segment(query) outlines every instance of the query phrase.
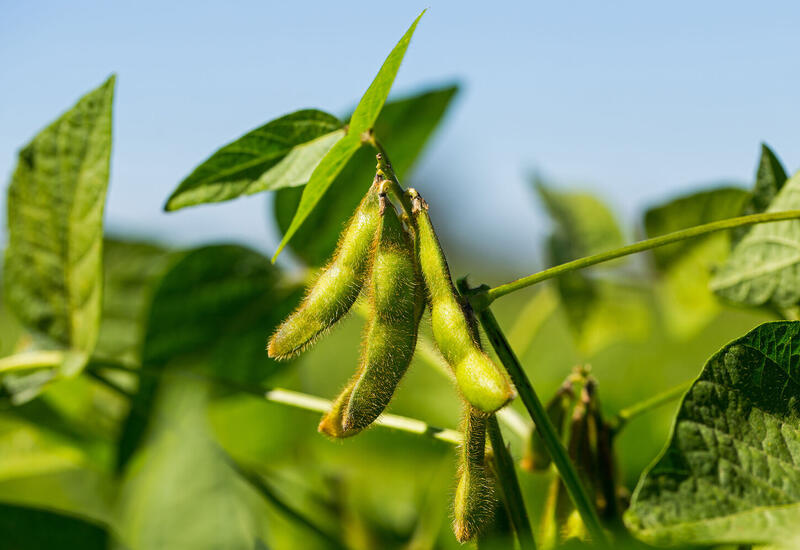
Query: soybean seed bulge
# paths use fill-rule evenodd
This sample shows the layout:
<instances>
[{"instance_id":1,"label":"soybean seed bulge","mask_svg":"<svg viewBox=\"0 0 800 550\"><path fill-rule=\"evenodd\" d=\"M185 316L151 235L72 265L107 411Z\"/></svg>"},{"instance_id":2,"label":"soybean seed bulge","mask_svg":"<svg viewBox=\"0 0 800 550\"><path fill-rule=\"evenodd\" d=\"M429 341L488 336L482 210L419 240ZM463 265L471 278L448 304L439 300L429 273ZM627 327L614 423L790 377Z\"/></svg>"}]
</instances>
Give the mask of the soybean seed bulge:
<instances>
[{"instance_id":1,"label":"soybean seed bulge","mask_svg":"<svg viewBox=\"0 0 800 550\"><path fill-rule=\"evenodd\" d=\"M269 356L278 359L286 359L300 353L322 333L338 321L349 311L359 294L370 266L372 246L380 218L378 202L377 182L375 182L361 202L342 235L332 260L309 289L305 297L295 312L284 321L271 338L268 347Z\"/></svg>"}]
</instances>

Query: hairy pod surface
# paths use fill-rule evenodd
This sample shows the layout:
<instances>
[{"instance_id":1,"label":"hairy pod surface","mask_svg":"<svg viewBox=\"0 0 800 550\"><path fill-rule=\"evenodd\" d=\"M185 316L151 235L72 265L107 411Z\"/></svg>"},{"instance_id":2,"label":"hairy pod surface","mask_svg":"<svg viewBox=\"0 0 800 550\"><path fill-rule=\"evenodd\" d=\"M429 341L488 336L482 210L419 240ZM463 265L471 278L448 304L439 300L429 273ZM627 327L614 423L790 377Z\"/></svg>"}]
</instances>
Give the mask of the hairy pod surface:
<instances>
[{"instance_id":1,"label":"hairy pod surface","mask_svg":"<svg viewBox=\"0 0 800 550\"><path fill-rule=\"evenodd\" d=\"M478 534L492 514L494 501L494 489L493 480L486 467L485 460L485 450L487 415L467 405L464 420L464 441L461 447L458 480L454 501L454 513L453 530L458 542L467 542Z\"/></svg>"},{"instance_id":2,"label":"hairy pod surface","mask_svg":"<svg viewBox=\"0 0 800 550\"><path fill-rule=\"evenodd\" d=\"M343 438L355 434L358 430L349 432L343 428L343 422L344 412L350 398L354 384L354 380L348 383L348 384L333 403L331 409L322 419L318 427L319 432L334 438Z\"/></svg>"},{"instance_id":3,"label":"hairy pod surface","mask_svg":"<svg viewBox=\"0 0 800 550\"><path fill-rule=\"evenodd\" d=\"M495 412L514 397L514 392L506 376L481 348L476 326L471 322L466 310L467 306L457 293L453 285L448 266L428 213L427 203L414 190L408 190L412 200L412 215L416 232L415 246L421 273L427 292L431 310L431 319L433 336L442 355L454 371L458 387L465 399L481 411L488 413Z\"/></svg>"},{"instance_id":4,"label":"hairy pod surface","mask_svg":"<svg viewBox=\"0 0 800 550\"><path fill-rule=\"evenodd\" d=\"M380 196L381 221L378 233L374 260L370 277L370 296L371 318L365 329L365 336L360 369L344 415L343 426L346 432L366 428L379 416L388 405L396 388L410 364L416 345L419 322L424 304L424 292L417 270L412 242L404 228L394 208L384 194Z\"/></svg>"},{"instance_id":5,"label":"hairy pod surface","mask_svg":"<svg viewBox=\"0 0 800 550\"><path fill-rule=\"evenodd\" d=\"M373 243L380 219L377 183L373 183L343 232L332 260L310 288L299 306L280 326L273 335L268 344L268 356L277 359L287 359L300 353L316 340L318 336L337 322L348 312L360 293L371 264Z\"/></svg>"}]
</instances>

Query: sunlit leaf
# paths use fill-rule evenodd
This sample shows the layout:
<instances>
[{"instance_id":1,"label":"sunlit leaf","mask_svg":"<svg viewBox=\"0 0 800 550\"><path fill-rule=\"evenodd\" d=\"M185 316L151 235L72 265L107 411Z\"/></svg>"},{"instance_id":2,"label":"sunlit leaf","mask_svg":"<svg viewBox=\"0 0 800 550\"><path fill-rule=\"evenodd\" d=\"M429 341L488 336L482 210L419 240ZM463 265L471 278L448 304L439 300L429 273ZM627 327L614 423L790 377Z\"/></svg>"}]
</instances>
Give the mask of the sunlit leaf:
<instances>
[{"instance_id":1,"label":"sunlit leaf","mask_svg":"<svg viewBox=\"0 0 800 550\"><path fill-rule=\"evenodd\" d=\"M4 289L8 305L28 329L45 336L57 345L88 354L93 350L97 338L100 320L102 285L102 223L109 172L114 76L79 100L77 104L41 132L21 150L8 192L8 237L4 273Z\"/></svg>"},{"instance_id":2,"label":"sunlit leaf","mask_svg":"<svg viewBox=\"0 0 800 550\"><path fill-rule=\"evenodd\" d=\"M215 152L183 180L167 201L166 210L176 210L188 206L229 200L237 197L306 183L315 167L326 154L345 134L342 123L334 116L318 110L302 110L278 118L246 134Z\"/></svg>"},{"instance_id":3,"label":"sunlit leaf","mask_svg":"<svg viewBox=\"0 0 800 550\"><path fill-rule=\"evenodd\" d=\"M325 194L324 207L314 209L292 239L290 245L295 254L309 265L316 266L324 264L332 254L343 226L352 214L371 183L375 172L375 150L364 148L356 152ZM415 95L386 103L374 125L375 133L389 152L394 170L402 182L407 177L431 136L440 123L457 91L457 86L446 86L425 91ZM302 190L296 189L281 189L275 196L273 207L275 218L281 232L286 233L299 203Z\"/></svg>"},{"instance_id":4,"label":"sunlit leaf","mask_svg":"<svg viewBox=\"0 0 800 550\"><path fill-rule=\"evenodd\" d=\"M771 305L781 308L794 306L800 299L800 219L755 225L735 247L727 261L711 279L710 288L719 296L731 302L750 306ZM766 212L778 212L800 208L800 172L787 181Z\"/></svg>"},{"instance_id":5,"label":"sunlit leaf","mask_svg":"<svg viewBox=\"0 0 800 550\"><path fill-rule=\"evenodd\" d=\"M749 199L741 210L741 215L755 214L765 211L787 180L787 175L780 161L774 153L767 145L762 143L761 148L761 154L756 174L755 186ZM732 230L733 241L738 243L752 227L739 227Z\"/></svg>"},{"instance_id":6,"label":"sunlit leaf","mask_svg":"<svg viewBox=\"0 0 800 550\"><path fill-rule=\"evenodd\" d=\"M655 463L644 473L635 492L626 522L637 536L651 543L713 545L729 543L791 545L800 532L800 381L798 370L800 359L800 322L775 322L761 325L743 337L727 345L710 358L699 377L683 399L667 446Z\"/></svg>"},{"instance_id":7,"label":"sunlit leaf","mask_svg":"<svg viewBox=\"0 0 800 550\"><path fill-rule=\"evenodd\" d=\"M336 143L321 160L311 175L305 187L291 223L288 227L272 259L273 262L316 207L330 186L365 139L364 133L371 129L384 105L417 24L424 11L417 18L389 55L370 86L362 97L351 118L346 136Z\"/></svg>"}]
</instances>

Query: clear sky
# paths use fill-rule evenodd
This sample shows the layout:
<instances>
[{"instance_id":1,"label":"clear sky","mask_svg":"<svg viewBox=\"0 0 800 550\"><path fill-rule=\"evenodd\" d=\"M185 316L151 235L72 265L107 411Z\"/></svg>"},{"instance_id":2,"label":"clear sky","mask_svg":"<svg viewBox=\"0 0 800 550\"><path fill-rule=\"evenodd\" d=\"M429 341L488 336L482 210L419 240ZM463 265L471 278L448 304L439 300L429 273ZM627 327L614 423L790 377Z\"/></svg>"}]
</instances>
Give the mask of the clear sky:
<instances>
[{"instance_id":1,"label":"clear sky","mask_svg":"<svg viewBox=\"0 0 800 550\"><path fill-rule=\"evenodd\" d=\"M264 221L265 199L261 196L167 214L160 211L167 195L192 168L218 147L270 119L305 106L342 114L354 105L397 40L422 8L427 8L393 88L398 94L457 79L464 89L413 177L433 205L444 204L439 228L459 242L512 258L521 269L536 263L546 222L530 191L526 175L536 169L559 184L593 189L609 200L631 228L644 207L696 186L721 180L751 182L761 140L771 144L791 172L800 165L800 2L781 2L480 2L185 2L1 1L0 16L0 173L8 183L17 149L85 92L102 82L112 72L118 73L114 150L106 224L112 229L158 235L183 244L236 239L271 253L278 241L274 227Z\"/></svg>"}]
</instances>

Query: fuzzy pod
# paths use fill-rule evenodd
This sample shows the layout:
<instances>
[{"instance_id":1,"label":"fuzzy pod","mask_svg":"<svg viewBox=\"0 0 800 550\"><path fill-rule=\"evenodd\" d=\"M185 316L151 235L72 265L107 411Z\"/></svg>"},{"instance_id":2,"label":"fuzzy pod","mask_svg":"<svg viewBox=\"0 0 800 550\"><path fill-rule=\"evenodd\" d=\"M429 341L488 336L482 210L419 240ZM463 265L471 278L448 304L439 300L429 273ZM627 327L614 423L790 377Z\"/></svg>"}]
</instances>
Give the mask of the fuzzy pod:
<instances>
[{"instance_id":1,"label":"fuzzy pod","mask_svg":"<svg viewBox=\"0 0 800 550\"><path fill-rule=\"evenodd\" d=\"M458 541L464 543L474 538L484 527L492 515L494 503L494 481L485 464L485 450L487 415L467 405L463 425L464 440L460 450L458 480L454 499L453 530Z\"/></svg>"},{"instance_id":2,"label":"fuzzy pod","mask_svg":"<svg viewBox=\"0 0 800 550\"><path fill-rule=\"evenodd\" d=\"M324 268L298 307L277 329L268 343L268 356L277 359L288 359L304 351L321 334L342 318L350 309L361 291L371 264L373 243L380 219L379 208L378 185L376 181L362 200L342 234L331 262Z\"/></svg>"},{"instance_id":3,"label":"fuzzy pod","mask_svg":"<svg viewBox=\"0 0 800 550\"><path fill-rule=\"evenodd\" d=\"M570 376L557 391L545 407L547 415L560 437L564 437L567 426L566 423L575 398L574 382ZM529 471L544 471L549 467L552 461L551 457L545 446L542 436L537 428L533 426L529 435L520 467Z\"/></svg>"},{"instance_id":4,"label":"fuzzy pod","mask_svg":"<svg viewBox=\"0 0 800 550\"><path fill-rule=\"evenodd\" d=\"M514 391L504 373L481 348L476 326L468 313L468 306L457 293L453 285L448 266L428 213L428 206L416 191L408 190L412 200L412 216L416 233L415 245L421 273L426 288L431 310L431 320L433 336L442 355L454 371L458 387L465 399L482 412L493 413L514 398Z\"/></svg>"},{"instance_id":5,"label":"fuzzy pod","mask_svg":"<svg viewBox=\"0 0 800 550\"><path fill-rule=\"evenodd\" d=\"M380 201L381 221L370 278L369 295L371 314L370 320L366 328L360 369L344 414L343 427L346 432L363 429L370 425L387 407L397 386L408 368L415 350L419 323L424 305L424 291L418 275L412 243L394 208L385 195L381 195Z\"/></svg>"},{"instance_id":6,"label":"fuzzy pod","mask_svg":"<svg viewBox=\"0 0 800 550\"><path fill-rule=\"evenodd\" d=\"M333 403L329 412L323 417L318 426L318 431L333 438L342 438L354 435L358 431L349 432L343 428L343 422L344 412L349 401L352 391L355 382L351 380Z\"/></svg>"}]
</instances>

